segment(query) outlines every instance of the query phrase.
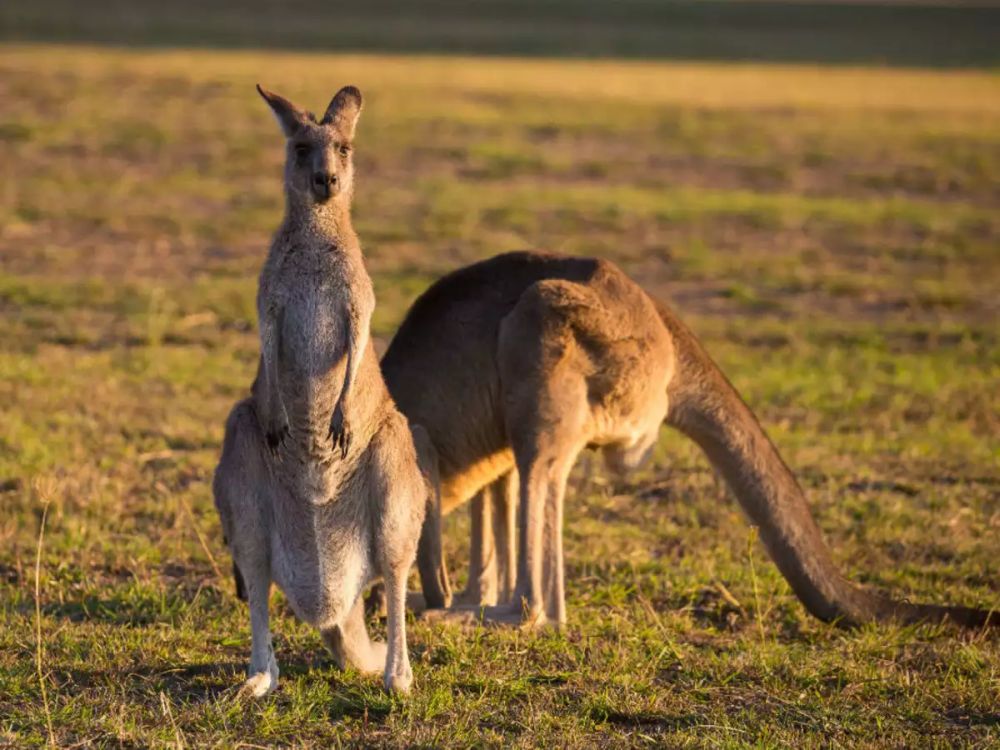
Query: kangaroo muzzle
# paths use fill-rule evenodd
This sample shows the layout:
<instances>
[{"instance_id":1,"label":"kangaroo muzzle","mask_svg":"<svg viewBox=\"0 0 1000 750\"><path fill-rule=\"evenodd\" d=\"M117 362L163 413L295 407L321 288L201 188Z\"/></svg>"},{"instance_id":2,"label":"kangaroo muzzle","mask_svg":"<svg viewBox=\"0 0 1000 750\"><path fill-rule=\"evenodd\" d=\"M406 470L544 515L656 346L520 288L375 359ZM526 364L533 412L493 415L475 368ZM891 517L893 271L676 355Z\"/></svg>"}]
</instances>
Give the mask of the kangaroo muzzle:
<instances>
[{"instance_id":1,"label":"kangaroo muzzle","mask_svg":"<svg viewBox=\"0 0 1000 750\"><path fill-rule=\"evenodd\" d=\"M311 188L315 199L321 203L327 201L331 196L335 194L338 188L338 179L336 175L322 172L315 172L312 177L311 184Z\"/></svg>"}]
</instances>

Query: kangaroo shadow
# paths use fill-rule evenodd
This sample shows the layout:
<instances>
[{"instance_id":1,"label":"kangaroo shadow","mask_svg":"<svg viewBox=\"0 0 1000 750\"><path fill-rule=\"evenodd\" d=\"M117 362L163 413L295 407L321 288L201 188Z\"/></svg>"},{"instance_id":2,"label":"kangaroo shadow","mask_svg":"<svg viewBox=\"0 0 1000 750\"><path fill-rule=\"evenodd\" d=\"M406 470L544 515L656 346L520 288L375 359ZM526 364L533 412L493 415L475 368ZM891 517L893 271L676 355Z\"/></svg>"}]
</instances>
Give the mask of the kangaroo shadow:
<instances>
[{"instance_id":1,"label":"kangaroo shadow","mask_svg":"<svg viewBox=\"0 0 1000 750\"><path fill-rule=\"evenodd\" d=\"M162 663L137 665L122 669L106 669L82 667L54 670L57 675L76 690L97 689L113 684L123 690L128 700L137 704L147 704L163 693L175 703L190 706L229 700L265 707L272 702L287 703L295 699L282 691L282 680L287 684L303 676L331 682L331 700L324 709L330 721L348 718L363 719L378 723L384 721L392 711L393 698L383 693L366 678L353 673L341 673L332 664L317 670L310 660L298 659L282 663L278 690L265 698L255 699L243 693L241 688L246 676L246 660L235 658L187 664L171 665Z\"/></svg>"},{"instance_id":2,"label":"kangaroo shadow","mask_svg":"<svg viewBox=\"0 0 1000 750\"><path fill-rule=\"evenodd\" d=\"M185 657L166 662L160 651L151 655L135 654L139 662L118 668L103 668L77 664L52 669L59 679L75 690L99 689L112 685L123 691L129 700L140 704L158 700L161 692L177 704L194 705L230 700L266 706L273 702L286 703L294 700L292 691L284 692L282 688L304 677L328 682L332 698L324 709L329 720L353 718L381 724L391 713L394 699L382 692L380 681L351 671L340 671L331 654L321 643L283 643L279 632L276 645L281 674L276 692L262 699L254 699L242 692L249 656L249 641L230 644L217 642L206 644L203 660L183 662ZM190 607L196 598L214 597L220 609L234 606L217 588L206 594L206 587L197 593L178 586L160 594L157 608L149 598L127 589L100 596L89 594L77 599L43 605L42 610L48 616L77 623L91 622L141 630L173 626L182 611ZM291 615L282 599L272 605L272 612ZM183 652L190 655L194 650L186 647Z\"/></svg>"}]
</instances>

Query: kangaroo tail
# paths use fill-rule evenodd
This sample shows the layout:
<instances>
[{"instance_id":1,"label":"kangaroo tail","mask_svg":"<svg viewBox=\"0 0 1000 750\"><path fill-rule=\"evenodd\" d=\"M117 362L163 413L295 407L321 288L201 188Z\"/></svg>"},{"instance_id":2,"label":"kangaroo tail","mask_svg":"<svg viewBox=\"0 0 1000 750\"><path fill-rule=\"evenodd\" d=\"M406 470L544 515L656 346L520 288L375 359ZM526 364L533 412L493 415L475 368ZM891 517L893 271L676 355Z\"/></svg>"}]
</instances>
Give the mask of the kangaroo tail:
<instances>
[{"instance_id":1,"label":"kangaroo tail","mask_svg":"<svg viewBox=\"0 0 1000 750\"><path fill-rule=\"evenodd\" d=\"M675 345L677 370L668 388L669 409L666 422L695 441L722 475L758 531L769 554L808 611L821 620L848 627L871 621L920 622L950 622L966 627L1000 626L1000 611L899 601L865 590L845 579L837 568L813 518L802 490L747 405L690 331L667 307L657 302L657 307Z\"/></svg>"}]
</instances>

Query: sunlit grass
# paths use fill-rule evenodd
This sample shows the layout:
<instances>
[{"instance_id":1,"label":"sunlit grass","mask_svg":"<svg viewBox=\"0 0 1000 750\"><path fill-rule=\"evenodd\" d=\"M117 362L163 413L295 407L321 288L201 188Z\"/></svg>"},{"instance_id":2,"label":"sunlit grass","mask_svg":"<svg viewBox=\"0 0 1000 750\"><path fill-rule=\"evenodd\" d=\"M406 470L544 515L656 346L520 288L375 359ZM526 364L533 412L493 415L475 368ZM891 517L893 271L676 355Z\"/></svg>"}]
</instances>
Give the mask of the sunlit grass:
<instances>
[{"instance_id":1,"label":"sunlit grass","mask_svg":"<svg viewBox=\"0 0 1000 750\"><path fill-rule=\"evenodd\" d=\"M566 522L570 624L562 634L472 631L413 623L410 640L417 684L408 701L387 698L374 680L335 670L316 633L295 621L276 595L273 608L281 688L261 703L249 704L236 694L250 647L246 610L235 598L209 488L227 410L248 390L257 362L254 298L257 272L280 213L280 136L252 88L257 79L317 110L340 84L353 81L365 91L355 216L379 299L373 329L382 346L412 300L442 271L505 250L529 246L610 257L680 310L752 406L799 477L839 563L855 579L917 599L997 606L999 349L996 326L1000 97L995 74L811 67L119 50L8 45L0 57L0 321L0 744L43 744L47 738L34 662L32 571L43 490L51 495L42 563L41 605L48 693L60 744L157 746L182 740L187 746L271 745L770 746L988 746L996 743L1000 656L996 637L934 628L868 628L845 634L808 618L693 445L664 429L653 463L618 482L588 456L573 475ZM468 520L455 514L445 544L461 585Z\"/></svg>"}]
</instances>

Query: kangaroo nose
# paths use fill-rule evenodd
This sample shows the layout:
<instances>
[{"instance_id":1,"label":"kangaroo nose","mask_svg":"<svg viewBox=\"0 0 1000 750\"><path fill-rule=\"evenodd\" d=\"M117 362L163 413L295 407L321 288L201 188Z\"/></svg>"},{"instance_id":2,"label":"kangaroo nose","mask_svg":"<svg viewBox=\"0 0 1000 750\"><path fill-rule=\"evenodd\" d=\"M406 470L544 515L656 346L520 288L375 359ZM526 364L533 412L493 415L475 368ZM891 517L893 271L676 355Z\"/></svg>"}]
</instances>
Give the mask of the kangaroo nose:
<instances>
[{"instance_id":1,"label":"kangaroo nose","mask_svg":"<svg viewBox=\"0 0 1000 750\"><path fill-rule=\"evenodd\" d=\"M328 174L321 172L317 172L313 174L312 182L313 190L316 196L323 200L328 199L337 183L337 176L332 174Z\"/></svg>"}]
</instances>

